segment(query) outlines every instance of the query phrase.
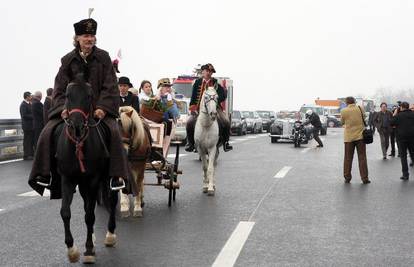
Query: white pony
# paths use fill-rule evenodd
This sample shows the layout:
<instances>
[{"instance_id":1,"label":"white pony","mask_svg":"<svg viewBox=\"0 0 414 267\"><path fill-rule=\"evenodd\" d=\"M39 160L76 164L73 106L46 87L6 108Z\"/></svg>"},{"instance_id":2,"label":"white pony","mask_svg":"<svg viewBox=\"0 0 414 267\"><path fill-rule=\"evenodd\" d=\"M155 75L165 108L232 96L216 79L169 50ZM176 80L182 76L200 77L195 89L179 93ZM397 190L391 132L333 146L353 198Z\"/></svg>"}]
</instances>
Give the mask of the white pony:
<instances>
[{"instance_id":1,"label":"white pony","mask_svg":"<svg viewBox=\"0 0 414 267\"><path fill-rule=\"evenodd\" d=\"M204 172L203 187L203 192L212 197L215 193L215 168L217 164L217 160L219 155L218 142L219 144L219 126L217 120L218 93L214 87L209 87L203 94L200 103L200 110L195 127L195 145L201 158Z\"/></svg>"}]
</instances>

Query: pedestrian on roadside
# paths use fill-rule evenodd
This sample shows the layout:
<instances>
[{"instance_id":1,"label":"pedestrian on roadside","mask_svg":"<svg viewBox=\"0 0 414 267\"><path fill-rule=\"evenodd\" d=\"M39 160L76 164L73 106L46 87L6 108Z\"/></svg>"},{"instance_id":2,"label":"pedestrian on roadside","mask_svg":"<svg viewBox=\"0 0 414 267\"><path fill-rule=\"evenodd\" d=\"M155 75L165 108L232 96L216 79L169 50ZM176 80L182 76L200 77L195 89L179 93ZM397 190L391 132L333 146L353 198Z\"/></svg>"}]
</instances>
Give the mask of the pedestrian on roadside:
<instances>
[{"instance_id":1,"label":"pedestrian on roadside","mask_svg":"<svg viewBox=\"0 0 414 267\"><path fill-rule=\"evenodd\" d=\"M369 113L368 124L371 129L372 129L373 133L374 135L375 133L376 127L375 123L376 115L377 117L377 113L376 111L372 111Z\"/></svg>"},{"instance_id":2,"label":"pedestrian on roadside","mask_svg":"<svg viewBox=\"0 0 414 267\"><path fill-rule=\"evenodd\" d=\"M46 124L48 121L48 117L49 109L51 108L52 102L52 98L53 88L48 88L46 92L46 96L47 95L44 102L43 111L44 124Z\"/></svg>"},{"instance_id":3,"label":"pedestrian on roadside","mask_svg":"<svg viewBox=\"0 0 414 267\"><path fill-rule=\"evenodd\" d=\"M383 155L383 159L386 160L387 158L387 152L389 147L390 141L390 136L392 129L391 124L391 120L393 116L393 114L387 109L387 105L384 101L380 106L381 109L376 115L373 122L380 136L381 147Z\"/></svg>"},{"instance_id":4,"label":"pedestrian on roadside","mask_svg":"<svg viewBox=\"0 0 414 267\"><path fill-rule=\"evenodd\" d=\"M409 180L409 175L407 157L407 150L413 160L414 153L414 112L409 108L409 104L406 102L402 102L399 111L397 110L394 111L394 116L391 122L393 126L395 126L397 130L397 137L399 141L399 149L401 161L402 169L402 175L401 180Z\"/></svg>"},{"instance_id":5,"label":"pedestrian on roadside","mask_svg":"<svg viewBox=\"0 0 414 267\"><path fill-rule=\"evenodd\" d=\"M23 151L24 149L23 158L25 160L32 160L34 155L34 139L33 120L33 116L31 104L32 98L32 94L29 92L25 92L23 96L24 98L20 106L20 112L23 134Z\"/></svg>"},{"instance_id":6,"label":"pedestrian on roadside","mask_svg":"<svg viewBox=\"0 0 414 267\"><path fill-rule=\"evenodd\" d=\"M36 91L33 95L32 100L32 106L33 120L34 140L34 146L36 151L37 140L38 141L41 132L44 126L44 120L43 105L41 101L42 99L42 94L40 91Z\"/></svg>"},{"instance_id":7,"label":"pedestrian on roadside","mask_svg":"<svg viewBox=\"0 0 414 267\"><path fill-rule=\"evenodd\" d=\"M341 121L344 128L344 144L345 148L344 163L344 175L345 183L350 183L352 178L352 165L355 148L356 148L358 156L360 176L363 184L369 184L370 182L368 175L368 170L366 152L366 145L363 140L363 132L365 128L364 119L365 121L365 116L362 108L356 105L355 102L356 102L354 97L347 97L346 100L347 107L341 110Z\"/></svg>"},{"instance_id":8,"label":"pedestrian on roadside","mask_svg":"<svg viewBox=\"0 0 414 267\"><path fill-rule=\"evenodd\" d=\"M398 153L398 157L400 157L399 144L397 136L397 131L394 126L393 126L390 134L391 148L391 152L389 156L394 157L395 157L396 153L396 147L397 145ZM392 109L392 113L394 114L397 110L397 113L400 109L400 101L398 101L398 105L394 105Z\"/></svg>"}]
</instances>

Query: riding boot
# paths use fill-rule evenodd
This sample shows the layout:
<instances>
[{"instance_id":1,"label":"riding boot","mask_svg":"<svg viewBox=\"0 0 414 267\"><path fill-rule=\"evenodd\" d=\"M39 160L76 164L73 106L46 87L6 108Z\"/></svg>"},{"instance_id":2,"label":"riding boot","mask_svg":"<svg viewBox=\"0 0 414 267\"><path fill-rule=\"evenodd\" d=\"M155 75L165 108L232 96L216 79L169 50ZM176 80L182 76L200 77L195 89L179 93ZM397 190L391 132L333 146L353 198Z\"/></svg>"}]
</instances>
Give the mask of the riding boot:
<instances>
[{"instance_id":1,"label":"riding boot","mask_svg":"<svg viewBox=\"0 0 414 267\"><path fill-rule=\"evenodd\" d=\"M223 150L226 152L231 151L233 148L229 143L231 128L230 122L223 111L220 110L219 112L218 121L220 129L220 135L223 145Z\"/></svg>"},{"instance_id":2,"label":"riding boot","mask_svg":"<svg viewBox=\"0 0 414 267\"><path fill-rule=\"evenodd\" d=\"M194 142L195 144L194 138L195 126L196 120L196 116L192 115L193 116L190 116L187 122L186 128L187 134L187 143L185 147L185 151L189 152L193 152L195 149L195 147Z\"/></svg>"}]
</instances>

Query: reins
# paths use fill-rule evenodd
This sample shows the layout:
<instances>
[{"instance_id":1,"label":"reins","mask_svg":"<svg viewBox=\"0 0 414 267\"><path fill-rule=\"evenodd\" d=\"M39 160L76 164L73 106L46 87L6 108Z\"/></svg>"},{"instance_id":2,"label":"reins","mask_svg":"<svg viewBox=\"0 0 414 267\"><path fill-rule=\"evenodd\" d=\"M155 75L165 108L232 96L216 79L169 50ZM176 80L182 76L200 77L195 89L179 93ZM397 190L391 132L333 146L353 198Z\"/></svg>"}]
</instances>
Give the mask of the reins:
<instances>
[{"instance_id":1,"label":"reins","mask_svg":"<svg viewBox=\"0 0 414 267\"><path fill-rule=\"evenodd\" d=\"M64 121L66 125L65 132L66 137L74 144L76 149L75 152L76 157L78 160L81 172L85 174L86 170L84 163L84 154L83 149L85 140L87 139L89 135L90 129L96 127L101 123L101 119L100 118L97 122L93 124L89 124L89 113L85 113L83 110L76 108L69 111L69 115L76 113L77 113L81 114L85 121L84 124L85 130L82 136L80 137L73 136L69 130L71 128L73 128L73 126L66 117Z\"/></svg>"}]
</instances>

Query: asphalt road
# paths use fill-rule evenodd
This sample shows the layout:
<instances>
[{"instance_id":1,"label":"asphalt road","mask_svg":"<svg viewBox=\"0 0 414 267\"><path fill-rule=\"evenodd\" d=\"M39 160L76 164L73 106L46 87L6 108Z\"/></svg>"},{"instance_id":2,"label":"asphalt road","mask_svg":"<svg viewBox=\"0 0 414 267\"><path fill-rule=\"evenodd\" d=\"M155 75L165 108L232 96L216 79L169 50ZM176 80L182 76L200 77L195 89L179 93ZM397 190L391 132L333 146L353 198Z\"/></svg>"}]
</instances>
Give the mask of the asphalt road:
<instances>
[{"instance_id":1,"label":"asphalt road","mask_svg":"<svg viewBox=\"0 0 414 267\"><path fill-rule=\"evenodd\" d=\"M146 187L144 217L139 219L131 218L117 220L118 245L114 248L105 248L103 244L108 214L103 208L97 206L95 230L97 238L97 266L213 266L231 266L234 260L236 266L414 266L414 228L411 224L414 220L414 183L400 181L400 163L398 158L383 161L377 136L374 144L368 146L368 155L371 184L362 186L356 162L353 170L354 178L351 184L344 184L342 176L343 143L342 129L333 129L324 138L325 145L324 149L316 149L314 143L295 149L292 144L271 144L268 135L233 137L234 152L221 153L216 175L217 191L215 197L208 197L202 193L201 165L196 154L185 154L181 159L181 167L185 173L180 177L181 187L177 196L177 202L169 209L167 205L167 190L156 187ZM68 263L64 241L63 224L59 214L60 202L35 195L26 184L31 162L21 161L0 165L0 266L82 266ZM77 246L83 251L86 232L82 202L77 193L72 206L72 230ZM154 175L147 175L147 182L155 181Z\"/></svg>"}]
</instances>

